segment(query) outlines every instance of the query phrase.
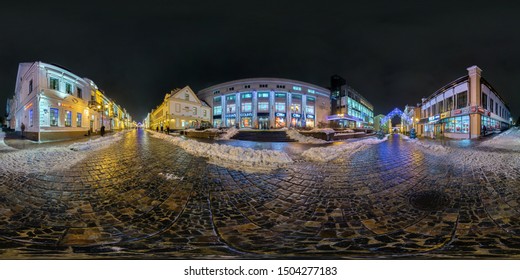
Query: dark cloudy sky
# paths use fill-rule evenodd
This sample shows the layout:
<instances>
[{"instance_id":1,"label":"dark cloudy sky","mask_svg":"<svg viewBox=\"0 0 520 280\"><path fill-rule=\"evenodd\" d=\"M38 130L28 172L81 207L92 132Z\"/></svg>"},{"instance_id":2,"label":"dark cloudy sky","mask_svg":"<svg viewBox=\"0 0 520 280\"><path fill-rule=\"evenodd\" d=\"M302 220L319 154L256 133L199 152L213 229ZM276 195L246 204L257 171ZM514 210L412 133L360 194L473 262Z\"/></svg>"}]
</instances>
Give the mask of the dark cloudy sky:
<instances>
[{"instance_id":1,"label":"dark cloudy sky","mask_svg":"<svg viewBox=\"0 0 520 280\"><path fill-rule=\"evenodd\" d=\"M112 98L128 110L134 119L142 120L147 112L160 103L165 93L173 88L188 85L196 91L221 82L250 77L276 77L294 79L327 87L332 74L340 74L353 87L375 105L375 114L388 113L392 108L416 103L447 83L467 73L466 67L477 64L483 71L483 75L508 102L514 116L518 117L520 110L520 4L501 4L496 1L451 1L444 5L437 1L381 1L214 1L197 0L185 1L143 1L139 3L106 1L18 1L14 4L3 3L0 12L0 101L4 110L6 98L13 96L18 62L39 61L63 65L80 76L90 78Z\"/></svg>"}]
</instances>

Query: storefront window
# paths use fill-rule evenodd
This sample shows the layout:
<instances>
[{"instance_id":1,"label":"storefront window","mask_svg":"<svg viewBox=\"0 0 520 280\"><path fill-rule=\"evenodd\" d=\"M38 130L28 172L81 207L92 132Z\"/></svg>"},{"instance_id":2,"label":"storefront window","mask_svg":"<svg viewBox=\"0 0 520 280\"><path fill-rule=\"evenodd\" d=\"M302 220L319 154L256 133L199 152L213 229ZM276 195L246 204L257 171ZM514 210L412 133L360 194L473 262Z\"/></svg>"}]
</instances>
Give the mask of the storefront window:
<instances>
[{"instance_id":1,"label":"storefront window","mask_svg":"<svg viewBox=\"0 0 520 280\"><path fill-rule=\"evenodd\" d=\"M50 126L58 126L59 110L56 108L50 108Z\"/></svg>"},{"instance_id":2,"label":"storefront window","mask_svg":"<svg viewBox=\"0 0 520 280\"><path fill-rule=\"evenodd\" d=\"M452 133L469 133L469 116L463 116L459 117L456 117L448 118L442 121L445 123L445 132Z\"/></svg>"},{"instance_id":3,"label":"storefront window","mask_svg":"<svg viewBox=\"0 0 520 280\"><path fill-rule=\"evenodd\" d=\"M82 125L82 115L81 113L77 113L77 117L76 121L77 127L81 127Z\"/></svg>"},{"instance_id":4,"label":"storefront window","mask_svg":"<svg viewBox=\"0 0 520 280\"><path fill-rule=\"evenodd\" d=\"M65 119L65 125L66 127L70 127L72 124L72 112L70 111L64 111L66 112Z\"/></svg>"},{"instance_id":5,"label":"storefront window","mask_svg":"<svg viewBox=\"0 0 520 280\"><path fill-rule=\"evenodd\" d=\"M241 124L240 124L242 128L247 127L252 127L252 118L250 117L242 117L241 120Z\"/></svg>"}]
</instances>

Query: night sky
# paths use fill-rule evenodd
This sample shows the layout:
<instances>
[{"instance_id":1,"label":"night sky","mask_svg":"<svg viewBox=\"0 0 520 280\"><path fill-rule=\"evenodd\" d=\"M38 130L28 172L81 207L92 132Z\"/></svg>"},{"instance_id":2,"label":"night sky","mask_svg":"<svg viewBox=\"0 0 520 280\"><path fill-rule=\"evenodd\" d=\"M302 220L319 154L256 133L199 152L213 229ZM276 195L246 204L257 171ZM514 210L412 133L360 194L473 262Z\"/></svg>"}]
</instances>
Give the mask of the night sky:
<instances>
[{"instance_id":1,"label":"night sky","mask_svg":"<svg viewBox=\"0 0 520 280\"><path fill-rule=\"evenodd\" d=\"M149 111L161 102L164 94L174 88L189 85L195 92L212 85L241 78L260 77L289 78L328 87L331 75L338 74L344 77L350 85L375 105L375 114L386 114L396 107L415 104L452 80L467 74L467 67L477 65L483 70L482 74L508 103L516 121L520 111L520 29L520 4L500 4L495 1L451 1L447 4L425 4L421 1L385 1L380 3L365 1L276 1L145 1L141 4L128 4L134 1L117 2L108 1L32 1L18 1L14 4L3 3L0 12L0 113L5 112L5 100L14 94L18 62L40 61L62 65L78 75L92 79L108 96L127 109L136 121L141 121Z\"/></svg>"}]
</instances>

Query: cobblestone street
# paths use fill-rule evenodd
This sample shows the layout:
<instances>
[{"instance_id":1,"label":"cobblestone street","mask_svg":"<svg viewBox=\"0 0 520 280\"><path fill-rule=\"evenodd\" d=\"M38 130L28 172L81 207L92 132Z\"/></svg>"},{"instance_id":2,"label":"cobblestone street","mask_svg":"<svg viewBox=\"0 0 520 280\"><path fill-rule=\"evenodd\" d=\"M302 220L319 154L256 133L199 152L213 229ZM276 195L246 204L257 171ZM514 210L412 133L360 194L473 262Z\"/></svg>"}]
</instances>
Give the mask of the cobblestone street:
<instances>
[{"instance_id":1,"label":"cobblestone street","mask_svg":"<svg viewBox=\"0 0 520 280\"><path fill-rule=\"evenodd\" d=\"M0 175L0 259L30 259L135 258L139 259L172 258L232 259L237 258L370 258L520 258L520 170L513 174L490 171L469 165L457 166L446 160L445 156L428 154L397 136L346 158L327 163L309 162L297 157L294 163L270 173L247 173L209 164L206 159L194 156L142 130L136 130L125 134L121 141L94 153L67 170L50 170L43 173L8 173Z\"/></svg>"}]
</instances>

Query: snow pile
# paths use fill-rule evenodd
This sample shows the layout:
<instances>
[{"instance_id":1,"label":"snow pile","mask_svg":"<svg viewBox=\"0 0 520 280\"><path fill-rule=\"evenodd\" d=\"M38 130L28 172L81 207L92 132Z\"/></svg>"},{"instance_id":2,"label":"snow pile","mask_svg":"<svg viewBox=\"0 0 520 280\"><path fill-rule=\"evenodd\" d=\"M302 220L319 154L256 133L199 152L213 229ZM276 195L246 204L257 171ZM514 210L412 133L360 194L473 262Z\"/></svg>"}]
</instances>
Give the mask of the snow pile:
<instances>
[{"instance_id":1,"label":"snow pile","mask_svg":"<svg viewBox=\"0 0 520 280\"><path fill-rule=\"evenodd\" d=\"M228 140L230 139L240 131L238 129L234 127L229 127L224 134L220 135L218 139L223 140Z\"/></svg>"},{"instance_id":2,"label":"snow pile","mask_svg":"<svg viewBox=\"0 0 520 280\"><path fill-rule=\"evenodd\" d=\"M284 152L269 150L255 150L248 148L235 147L227 145L205 143L192 140L188 140L177 137L172 137L151 131L153 137L165 140L175 145L180 147L190 154L202 157L209 158L211 163L225 167L248 171L266 171L281 167L292 162L291 158Z\"/></svg>"},{"instance_id":3,"label":"snow pile","mask_svg":"<svg viewBox=\"0 0 520 280\"><path fill-rule=\"evenodd\" d=\"M289 130L287 130L286 133L288 137L301 143L318 144L328 143L327 141L320 139L319 139L312 137L308 137L301 134L297 131L293 129Z\"/></svg>"},{"instance_id":4,"label":"snow pile","mask_svg":"<svg viewBox=\"0 0 520 280\"><path fill-rule=\"evenodd\" d=\"M96 150L110 145L117 141L121 140L123 136L127 131L122 131L112 135L104 137L100 137L96 139L83 142L76 143L69 145L69 149L76 151Z\"/></svg>"},{"instance_id":5,"label":"snow pile","mask_svg":"<svg viewBox=\"0 0 520 280\"><path fill-rule=\"evenodd\" d=\"M93 150L98 150L109 146L122 138L123 132L106 137L101 137L95 140L81 143L77 143L64 147L39 148L35 149L17 150L7 153L0 153L0 160L2 163L0 166L0 172L13 172L32 173L62 170L65 170L86 158Z\"/></svg>"},{"instance_id":6,"label":"snow pile","mask_svg":"<svg viewBox=\"0 0 520 280\"><path fill-rule=\"evenodd\" d=\"M423 148L427 151L445 153L449 152L449 148L448 148L436 143L428 141L422 141L417 138L413 139L410 138L410 137L403 134L399 134L402 139L414 144Z\"/></svg>"},{"instance_id":7,"label":"snow pile","mask_svg":"<svg viewBox=\"0 0 520 280\"><path fill-rule=\"evenodd\" d=\"M328 134L334 134L335 132L335 130L330 128L315 128L309 131L312 132L322 132Z\"/></svg>"},{"instance_id":8,"label":"snow pile","mask_svg":"<svg viewBox=\"0 0 520 280\"><path fill-rule=\"evenodd\" d=\"M352 135L361 134L365 134L365 132L355 132L351 131L353 132L343 133L338 133L334 134L337 136L346 135Z\"/></svg>"},{"instance_id":9,"label":"snow pile","mask_svg":"<svg viewBox=\"0 0 520 280\"><path fill-rule=\"evenodd\" d=\"M5 144L4 139L5 137L5 133L0 131L0 151L12 151L17 150Z\"/></svg>"},{"instance_id":10,"label":"snow pile","mask_svg":"<svg viewBox=\"0 0 520 280\"><path fill-rule=\"evenodd\" d=\"M370 138L354 142L347 143L328 147L322 147L312 148L302 153L302 156L306 159L311 161L324 162L328 162L336 159L343 160L347 157L359 151L361 151L373 145L378 144L388 139L388 135L383 138L384 139Z\"/></svg>"},{"instance_id":11,"label":"snow pile","mask_svg":"<svg viewBox=\"0 0 520 280\"><path fill-rule=\"evenodd\" d=\"M495 148L506 149L516 151L520 151L520 129L517 127L513 127L495 137L480 144L481 147L490 147Z\"/></svg>"}]
</instances>

